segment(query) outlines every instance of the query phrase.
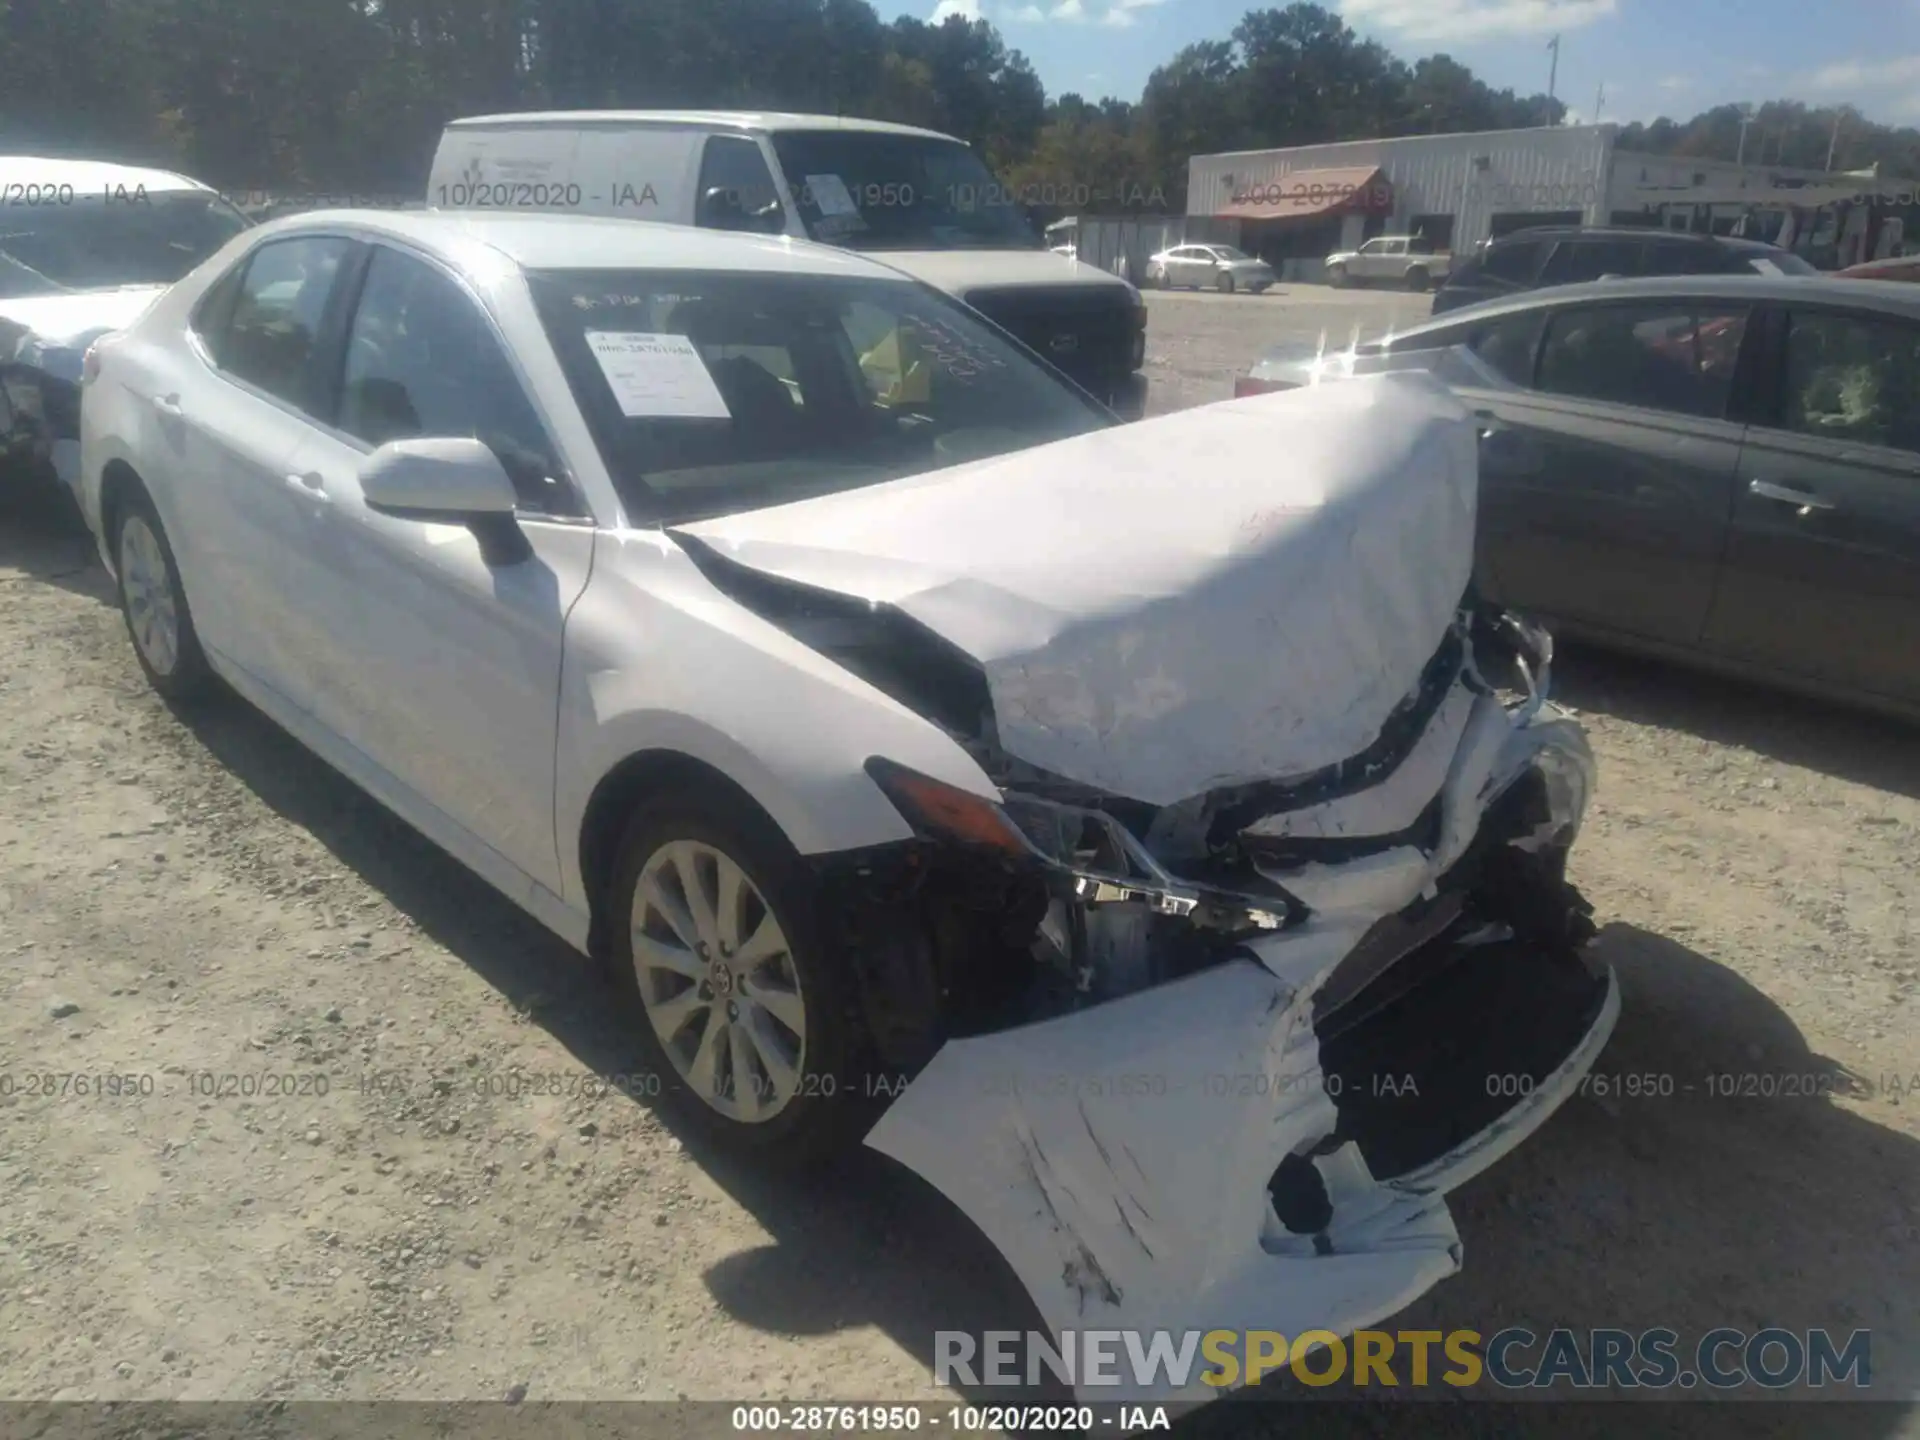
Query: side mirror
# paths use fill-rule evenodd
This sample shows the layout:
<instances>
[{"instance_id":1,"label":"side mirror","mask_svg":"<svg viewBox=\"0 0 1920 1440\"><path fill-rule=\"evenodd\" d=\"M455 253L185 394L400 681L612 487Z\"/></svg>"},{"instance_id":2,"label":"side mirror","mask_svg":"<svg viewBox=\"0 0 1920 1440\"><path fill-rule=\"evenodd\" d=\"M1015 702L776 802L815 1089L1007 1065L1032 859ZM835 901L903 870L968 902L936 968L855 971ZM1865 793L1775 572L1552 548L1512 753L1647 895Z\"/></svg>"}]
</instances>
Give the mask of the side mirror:
<instances>
[{"instance_id":1,"label":"side mirror","mask_svg":"<svg viewBox=\"0 0 1920 1440\"><path fill-rule=\"evenodd\" d=\"M705 190L700 197L698 223L705 228L736 230L746 228L746 212L737 192L729 187L714 186Z\"/></svg>"},{"instance_id":2,"label":"side mirror","mask_svg":"<svg viewBox=\"0 0 1920 1440\"><path fill-rule=\"evenodd\" d=\"M748 210L738 190L729 187L714 186L705 190L700 197L698 223L703 228L759 233L778 234L785 230L784 211L777 197L753 210Z\"/></svg>"},{"instance_id":3,"label":"side mirror","mask_svg":"<svg viewBox=\"0 0 1920 1440\"><path fill-rule=\"evenodd\" d=\"M489 565L512 564L531 557L532 550L514 518L518 498L507 472L492 448L473 438L414 438L387 442L362 461L358 477L365 504L380 513L426 521L463 524L473 532Z\"/></svg>"}]
</instances>

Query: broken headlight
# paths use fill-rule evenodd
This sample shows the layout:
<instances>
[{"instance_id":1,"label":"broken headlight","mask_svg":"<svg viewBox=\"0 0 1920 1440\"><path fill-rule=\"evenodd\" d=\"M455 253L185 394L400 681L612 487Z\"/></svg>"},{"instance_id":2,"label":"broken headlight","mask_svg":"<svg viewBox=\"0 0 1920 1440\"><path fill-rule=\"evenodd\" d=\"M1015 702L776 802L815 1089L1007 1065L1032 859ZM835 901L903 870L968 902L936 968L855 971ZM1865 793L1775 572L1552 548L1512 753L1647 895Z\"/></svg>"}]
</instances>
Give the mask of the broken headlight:
<instances>
[{"instance_id":1,"label":"broken headlight","mask_svg":"<svg viewBox=\"0 0 1920 1440\"><path fill-rule=\"evenodd\" d=\"M950 841L1000 851L1012 858L1028 858L1029 846L1001 807L989 800L880 757L867 760L865 770L913 830L923 838Z\"/></svg>"}]
</instances>

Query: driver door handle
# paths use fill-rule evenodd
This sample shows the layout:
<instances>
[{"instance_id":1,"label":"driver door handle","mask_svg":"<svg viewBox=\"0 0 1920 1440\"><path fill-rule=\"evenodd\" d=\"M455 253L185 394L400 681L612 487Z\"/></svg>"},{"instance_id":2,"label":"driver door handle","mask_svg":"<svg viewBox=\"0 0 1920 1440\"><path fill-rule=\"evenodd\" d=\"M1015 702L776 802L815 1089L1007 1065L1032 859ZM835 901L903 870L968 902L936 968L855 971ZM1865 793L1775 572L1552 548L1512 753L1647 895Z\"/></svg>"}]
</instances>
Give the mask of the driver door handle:
<instances>
[{"instance_id":1,"label":"driver door handle","mask_svg":"<svg viewBox=\"0 0 1920 1440\"><path fill-rule=\"evenodd\" d=\"M163 396L157 395L152 397L153 407L164 417L176 419L183 417L183 410L179 395L175 393Z\"/></svg>"},{"instance_id":2,"label":"driver door handle","mask_svg":"<svg viewBox=\"0 0 1920 1440\"><path fill-rule=\"evenodd\" d=\"M1796 506L1804 513L1830 511L1836 508L1834 503L1810 492L1776 484L1755 478L1749 485L1749 492L1757 497Z\"/></svg>"},{"instance_id":3,"label":"driver door handle","mask_svg":"<svg viewBox=\"0 0 1920 1440\"><path fill-rule=\"evenodd\" d=\"M326 502L330 499L324 487L324 478L319 472L308 472L301 474L290 474L285 477L287 484L299 493L301 497L310 501Z\"/></svg>"}]
</instances>

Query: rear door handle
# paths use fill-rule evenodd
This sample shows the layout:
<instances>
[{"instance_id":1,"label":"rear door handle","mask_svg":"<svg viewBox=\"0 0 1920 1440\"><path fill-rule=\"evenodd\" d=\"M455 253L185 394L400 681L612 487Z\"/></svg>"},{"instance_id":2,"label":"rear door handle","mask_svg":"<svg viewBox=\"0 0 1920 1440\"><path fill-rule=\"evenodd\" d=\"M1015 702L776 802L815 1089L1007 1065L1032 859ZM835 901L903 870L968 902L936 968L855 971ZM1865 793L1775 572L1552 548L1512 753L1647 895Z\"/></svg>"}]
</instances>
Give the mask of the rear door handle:
<instances>
[{"instance_id":1,"label":"rear door handle","mask_svg":"<svg viewBox=\"0 0 1920 1440\"><path fill-rule=\"evenodd\" d=\"M1795 506L1804 514L1814 512L1830 511L1836 508L1834 503L1810 492L1776 484L1755 478L1749 485L1749 492L1755 496Z\"/></svg>"},{"instance_id":2,"label":"rear door handle","mask_svg":"<svg viewBox=\"0 0 1920 1440\"><path fill-rule=\"evenodd\" d=\"M164 396L157 395L151 398L154 408L162 415L169 418L182 418L183 411L179 395L175 393Z\"/></svg>"},{"instance_id":3,"label":"rear door handle","mask_svg":"<svg viewBox=\"0 0 1920 1440\"><path fill-rule=\"evenodd\" d=\"M1479 410L1474 412L1480 438L1484 440L1501 433L1505 433L1507 428L1491 410Z\"/></svg>"}]
</instances>

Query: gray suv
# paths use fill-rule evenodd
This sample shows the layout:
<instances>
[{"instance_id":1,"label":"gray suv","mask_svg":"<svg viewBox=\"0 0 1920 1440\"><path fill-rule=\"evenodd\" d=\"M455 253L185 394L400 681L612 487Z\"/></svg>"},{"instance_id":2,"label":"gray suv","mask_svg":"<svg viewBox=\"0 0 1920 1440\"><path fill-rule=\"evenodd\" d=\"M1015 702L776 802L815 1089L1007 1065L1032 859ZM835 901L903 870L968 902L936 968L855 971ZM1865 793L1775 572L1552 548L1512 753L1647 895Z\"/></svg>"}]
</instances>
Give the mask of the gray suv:
<instances>
[{"instance_id":1,"label":"gray suv","mask_svg":"<svg viewBox=\"0 0 1920 1440\"><path fill-rule=\"evenodd\" d=\"M1487 242L1469 260L1456 264L1432 302L1435 315L1485 301L1554 285L1643 276L1726 274L1814 275L1820 273L1805 260L1784 249L1757 241L1645 228L1533 227Z\"/></svg>"}]
</instances>

